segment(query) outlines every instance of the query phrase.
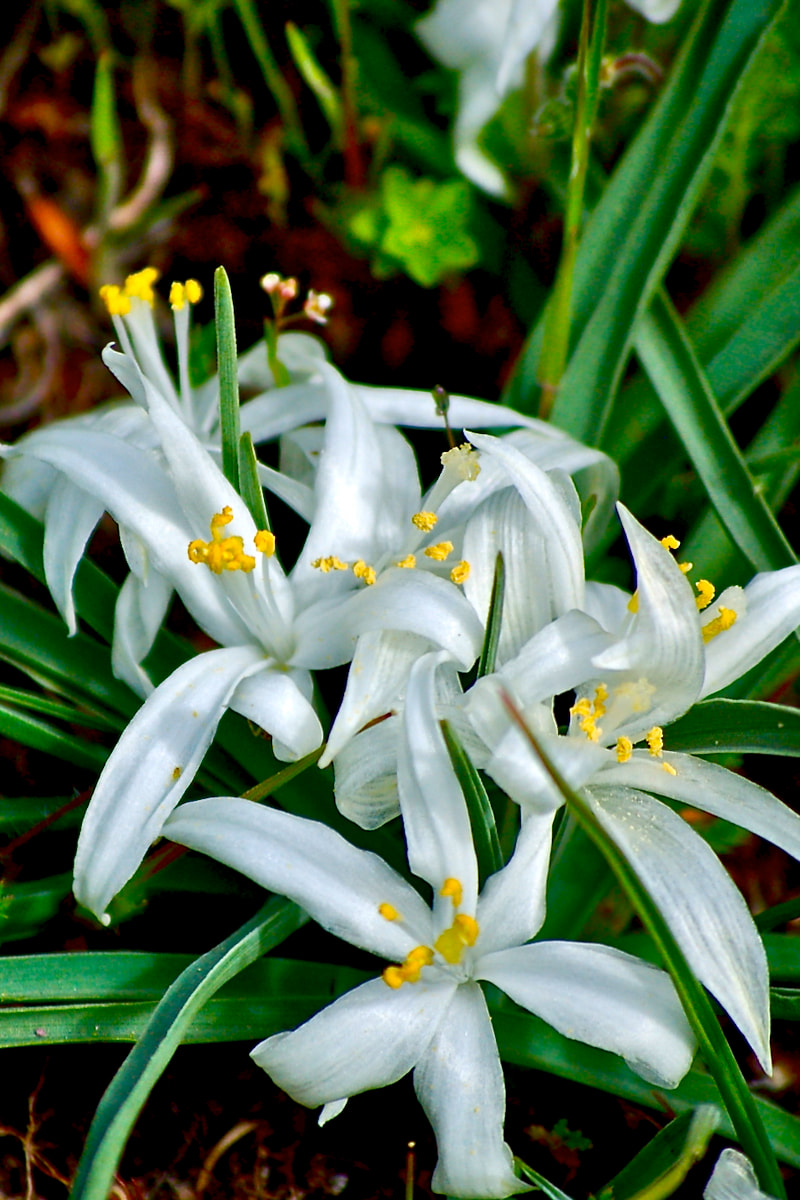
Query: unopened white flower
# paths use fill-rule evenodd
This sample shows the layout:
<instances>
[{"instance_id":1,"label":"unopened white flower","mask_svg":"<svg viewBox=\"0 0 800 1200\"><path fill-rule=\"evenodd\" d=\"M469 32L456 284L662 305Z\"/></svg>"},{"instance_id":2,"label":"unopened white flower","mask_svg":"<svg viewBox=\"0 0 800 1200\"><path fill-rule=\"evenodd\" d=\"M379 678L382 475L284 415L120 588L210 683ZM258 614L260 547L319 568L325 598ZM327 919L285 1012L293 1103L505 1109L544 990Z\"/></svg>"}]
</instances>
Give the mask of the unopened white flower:
<instances>
[{"instance_id":1,"label":"unopened white flower","mask_svg":"<svg viewBox=\"0 0 800 1200\"><path fill-rule=\"evenodd\" d=\"M271 890L292 898L329 931L392 962L379 977L351 991L298 1029L270 1037L253 1051L253 1057L292 1097L309 1106L323 1105L321 1121L336 1115L351 1095L394 1082L413 1069L415 1089L436 1133L439 1156L432 1189L459 1197L503 1197L529 1188L513 1174L511 1153L503 1138L505 1096L501 1066L481 983L489 982L568 1036L625 1056L632 1068L659 1087L675 1087L691 1063L694 1040L670 981L662 971L602 945L553 942L528 944L542 923L552 814L536 814L524 822L513 858L479 890L477 864L466 805L448 759L435 714L434 677L441 656L433 654L418 660L411 672L400 771L402 809L410 868L433 892L433 906L377 856L352 847L328 827L235 798L216 798L183 805L170 819L163 832L172 839L218 858Z\"/></svg>"},{"instance_id":2,"label":"unopened white flower","mask_svg":"<svg viewBox=\"0 0 800 1200\"><path fill-rule=\"evenodd\" d=\"M755 1172L749 1159L739 1151L727 1147L721 1153L703 1193L704 1200L776 1200L760 1189Z\"/></svg>"}]
</instances>

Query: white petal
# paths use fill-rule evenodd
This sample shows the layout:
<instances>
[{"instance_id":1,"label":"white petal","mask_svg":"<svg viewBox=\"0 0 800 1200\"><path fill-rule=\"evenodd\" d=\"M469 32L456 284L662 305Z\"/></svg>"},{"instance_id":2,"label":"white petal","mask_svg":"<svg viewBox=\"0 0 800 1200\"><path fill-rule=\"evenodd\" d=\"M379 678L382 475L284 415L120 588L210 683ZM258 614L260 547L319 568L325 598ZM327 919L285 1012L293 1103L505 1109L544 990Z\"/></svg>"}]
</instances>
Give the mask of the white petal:
<instances>
[{"instance_id":1,"label":"white petal","mask_svg":"<svg viewBox=\"0 0 800 1200\"><path fill-rule=\"evenodd\" d=\"M402 705L409 672L414 662L431 648L430 640L413 633L390 631L364 633L358 640L350 668L345 692L328 738L326 750L319 763L321 767L327 766L356 733L371 721L395 710Z\"/></svg>"},{"instance_id":2,"label":"white petal","mask_svg":"<svg viewBox=\"0 0 800 1200\"><path fill-rule=\"evenodd\" d=\"M391 990L380 978L366 983L343 996L293 1032L278 1034L263 1041L250 1054L278 1085L299 1102L312 1107L396 1082L415 1066L426 1049L453 995L455 985L418 983Z\"/></svg>"},{"instance_id":3,"label":"white petal","mask_svg":"<svg viewBox=\"0 0 800 1200\"><path fill-rule=\"evenodd\" d=\"M482 956L495 950L522 944L534 936L541 926L545 913L545 894L551 844L553 813L524 816L512 859L503 868L488 879L480 895L476 915L480 931L477 948Z\"/></svg>"},{"instance_id":4,"label":"white petal","mask_svg":"<svg viewBox=\"0 0 800 1200\"><path fill-rule=\"evenodd\" d=\"M733 1148L725 1148L720 1154L718 1161L703 1193L704 1200L775 1200L759 1188L757 1178L751 1163L743 1154Z\"/></svg>"},{"instance_id":5,"label":"white petal","mask_svg":"<svg viewBox=\"0 0 800 1200\"><path fill-rule=\"evenodd\" d=\"M414 1073L415 1090L435 1132L440 1157L431 1182L434 1191L464 1198L500 1198L531 1189L513 1174L511 1151L503 1139L505 1108L505 1091L502 1071L489 1016L480 986L466 984L459 987Z\"/></svg>"},{"instance_id":6,"label":"white petal","mask_svg":"<svg viewBox=\"0 0 800 1200\"><path fill-rule=\"evenodd\" d=\"M542 942L500 951L480 960L480 976L495 984L520 1005L544 1019L565 1036L622 1055L634 1071L659 1087L675 1088L689 1068L695 1048L693 1036L668 974L634 957L602 945L562 942Z\"/></svg>"},{"instance_id":7,"label":"white petal","mask_svg":"<svg viewBox=\"0 0 800 1200\"><path fill-rule=\"evenodd\" d=\"M436 714L434 673L440 664L447 670L444 654L430 654L417 661L410 673L398 755L398 787L406 837L409 864L414 874L428 882L437 894L447 878L456 878L463 887L463 911L473 915L477 898L477 866L466 802L453 769ZM440 901L437 896L437 905L450 906L450 900Z\"/></svg>"},{"instance_id":8,"label":"white petal","mask_svg":"<svg viewBox=\"0 0 800 1200\"><path fill-rule=\"evenodd\" d=\"M594 673L593 660L612 644L612 638L593 618L578 610L572 610L547 625L524 645L514 659L504 664L499 674L503 686L507 688L523 707L571 690Z\"/></svg>"},{"instance_id":9,"label":"white petal","mask_svg":"<svg viewBox=\"0 0 800 1200\"><path fill-rule=\"evenodd\" d=\"M551 477L534 464L508 441L479 434L469 434L469 439L482 453L497 459L523 500L543 538L547 567L547 577L551 591L558 599L559 611L564 612L581 606L584 593L584 569L580 527L560 488ZM541 575L537 570L531 586L540 586Z\"/></svg>"},{"instance_id":10,"label":"white petal","mask_svg":"<svg viewBox=\"0 0 800 1200\"><path fill-rule=\"evenodd\" d=\"M710 848L684 821L664 805L641 792L617 788L586 789L584 793L599 821L617 844L651 896L671 930L693 972L723 1006L749 1042L767 1074L770 1070L769 1028L770 1024L767 964L761 940L743 898Z\"/></svg>"},{"instance_id":11,"label":"white petal","mask_svg":"<svg viewBox=\"0 0 800 1200\"><path fill-rule=\"evenodd\" d=\"M230 698L228 706L268 732L273 738L273 749L277 758L283 761L295 761L310 753L320 745L323 735L318 717L306 694L310 689L310 678L306 672L265 669L241 681Z\"/></svg>"},{"instance_id":12,"label":"white petal","mask_svg":"<svg viewBox=\"0 0 800 1200\"><path fill-rule=\"evenodd\" d=\"M627 0L629 5L644 16L650 21L656 23L663 23L669 21L677 11L680 6L681 0Z\"/></svg>"},{"instance_id":13,"label":"white petal","mask_svg":"<svg viewBox=\"0 0 800 1200\"><path fill-rule=\"evenodd\" d=\"M245 647L200 654L180 667L154 691L126 728L102 771L83 822L75 860L75 897L101 919L109 902L136 870L151 842L160 834L165 819L189 786L213 737L231 694L242 676L261 667L263 659L254 648Z\"/></svg>"},{"instance_id":14,"label":"white petal","mask_svg":"<svg viewBox=\"0 0 800 1200\"><path fill-rule=\"evenodd\" d=\"M78 632L73 595L73 582L75 573L88 541L104 512L104 504L77 486L67 477L59 476L52 487L45 516L44 563L46 579L55 603L67 625L71 636Z\"/></svg>"},{"instance_id":15,"label":"white petal","mask_svg":"<svg viewBox=\"0 0 800 1200\"><path fill-rule=\"evenodd\" d=\"M506 27L504 51L497 79L498 90L502 96L514 85L519 76L521 66L530 53L540 44L547 33L558 6L558 0L513 0Z\"/></svg>"},{"instance_id":16,"label":"white petal","mask_svg":"<svg viewBox=\"0 0 800 1200\"><path fill-rule=\"evenodd\" d=\"M175 811L164 828L165 837L206 853L246 875L265 888L294 900L328 931L359 947L400 963L416 945L431 943L431 911L414 889L375 854L354 847L328 826L239 798L220 797L185 804ZM389 920L380 915L379 907L386 902L399 912L401 919ZM335 1090L329 1098L338 1098L344 1093Z\"/></svg>"},{"instance_id":17,"label":"white petal","mask_svg":"<svg viewBox=\"0 0 800 1200\"><path fill-rule=\"evenodd\" d=\"M521 730L512 725L495 749L486 769L500 787L529 813L553 813L564 801L563 795L551 777L548 770ZM592 779L606 760L607 751L582 737L567 737L538 733L537 739L549 761L561 775L569 787L577 789Z\"/></svg>"},{"instance_id":18,"label":"white petal","mask_svg":"<svg viewBox=\"0 0 800 1200\"><path fill-rule=\"evenodd\" d=\"M721 766L687 754L667 753L660 759L653 758L646 751L635 751L628 763L610 765L594 778L593 785L619 785L641 789L674 799L722 818L750 831L780 847L800 861L800 817L764 788ZM663 768L663 763L669 764L678 773L674 776Z\"/></svg>"},{"instance_id":19,"label":"white petal","mask_svg":"<svg viewBox=\"0 0 800 1200\"><path fill-rule=\"evenodd\" d=\"M400 717L394 716L365 729L346 744L335 760L335 796L337 807L343 815L365 829L378 828L399 814L400 808L397 780L397 757Z\"/></svg>"},{"instance_id":20,"label":"white petal","mask_svg":"<svg viewBox=\"0 0 800 1200\"><path fill-rule=\"evenodd\" d=\"M800 625L800 566L792 566L777 571L759 574L744 589L746 609L730 629L720 633L706 644L706 670L701 695L703 697L721 689L753 667Z\"/></svg>"},{"instance_id":21,"label":"white petal","mask_svg":"<svg viewBox=\"0 0 800 1200\"><path fill-rule=\"evenodd\" d=\"M112 666L115 676L123 680L142 698L153 690L153 685L141 664L151 649L168 610L173 592L170 582L157 572L149 572L146 584L131 573L122 585L116 601L112 650Z\"/></svg>"}]
</instances>

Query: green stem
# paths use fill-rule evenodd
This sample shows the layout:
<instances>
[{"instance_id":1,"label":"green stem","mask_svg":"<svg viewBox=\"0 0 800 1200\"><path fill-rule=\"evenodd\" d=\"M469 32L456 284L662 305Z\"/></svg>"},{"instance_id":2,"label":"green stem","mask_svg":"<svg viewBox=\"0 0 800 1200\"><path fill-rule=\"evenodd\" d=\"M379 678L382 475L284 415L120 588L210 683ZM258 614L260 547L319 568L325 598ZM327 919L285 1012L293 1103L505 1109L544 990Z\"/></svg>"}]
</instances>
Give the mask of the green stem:
<instances>
[{"instance_id":1,"label":"green stem","mask_svg":"<svg viewBox=\"0 0 800 1200\"><path fill-rule=\"evenodd\" d=\"M351 187L359 189L365 185L365 172L358 132L358 112L356 96L356 80L358 65L353 49L352 26L350 15L350 0L332 0L335 24L340 46L341 64L341 96L343 116L343 150L346 182Z\"/></svg>"},{"instance_id":2,"label":"green stem","mask_svg":"<svg viewBox=\"0 0 800 1200\"><path fill-rule=\"evenodd\" d=\"M606 28L607 0L585 0L578 55L578 86L572 144L571 166L567 192L562 251L556 279L547 312L540 368L541 397L539 415L543 420L549 417L567 361L571 320L573 281L583 216L585 187L590 155L591 137L599 100L599 83Z\"/></svg>"}]
</instances>

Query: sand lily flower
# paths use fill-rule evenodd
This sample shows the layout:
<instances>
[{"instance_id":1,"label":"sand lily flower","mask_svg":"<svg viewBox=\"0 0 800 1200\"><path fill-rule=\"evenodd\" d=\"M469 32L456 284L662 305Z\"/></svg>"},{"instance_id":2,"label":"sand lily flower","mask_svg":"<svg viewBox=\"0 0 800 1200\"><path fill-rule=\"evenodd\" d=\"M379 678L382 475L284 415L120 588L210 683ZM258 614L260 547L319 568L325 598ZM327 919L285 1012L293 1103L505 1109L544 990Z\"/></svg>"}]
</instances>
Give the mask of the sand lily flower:
<instances>
[{"instance_id":1,"label":"sand lily flower","mask_svg":"<svg viewBox=\"0 0 800 1200\"><path fill-rule=\"evenodd\" d=\"M377 856L354 848L328 827L235 798L215 798L184 805L168 820L166 836L226 862L270 889L293 898L329 931L392 962L379 977L353 990L293 1032L277 1034L256 1047L252 1056L292 1097L309 1106L323 1105L321 1121L339 1114L349 1096L396 1081L413 1069L415 1090L435 1130L439 1155L432 1188L456 1197L503 1197L529 1188L513 1175L511 1152L503 1140L505 1096L501 1066L481 984L488 981L568 1036L625 1056L632 1068L660 1087L675 1087L691 1064L693 1038L667 975L630 956L600 945L555 942L527 944L542 923L552 814L534 814L523 824L513 858L479 890L478 869L465 802L447 758L434 710L434 677L441 654L421 657L412 669L400 766L402 809L410 868L433 891L432 907Z\"/></svg>"},{"instance_id":2,"label":"sand lily flower","mask_svg":"<svg viewBox=\"0 0 800 1200\"><path fill-rule=\"evenodd\" d=\"M459 71L458 106L453 132L456 160L463 173L486 192L500 196L507 195L508 187L504 174L479 146L479 134L498 110L506 95L522 85L525 61L537 46L541 56L547 59L554 45L558 15L558 0L438 0L428 15L417 23L416 31L428 51L446 67ZM668 21L678 9L681 0L628 0L629 5L654 22Z\"/></svg>"},{"instance_id":3,"label":"sand lily flower","mask_svg":"<svg viewBox=\"0 0 800 1200\"><path fill-rule=\"evenodd\" d=\"M68 475L76 474L145 548L155 570L173 585L197 621L222 647L191 658L154 690L122 735L101 776L83 824L75 865L75 889L78 899L99 916L134 869L195 774L225 709L232 708L271 733L276 756L295 760L318 747L323 733L311 702L311 671L349 662L358 633L374 629L424 629L433 644L446 649L466 669L480 650L481 625L457 585L432 573L388 568L372 586L351 572L345 588L312 587L324 577L308 564L319 541L341 546L351 559L381 540L380 516L388 475L382 462L387 443L344 385L336 389L325 431L324 463L316 477L318 511L301 558L302 570L287 577L275 556L275 539L268 530L258 530L245 505L203 447L129 357L108 349L105 359L128 389L145 405L158 432L165 466L141 450L95 433L91 446L69 455L63 433L50 446L51 461ZM397 489L409 491L402 468L417 470L414 462L394 463Z\"/></svg>"}]
</instances>

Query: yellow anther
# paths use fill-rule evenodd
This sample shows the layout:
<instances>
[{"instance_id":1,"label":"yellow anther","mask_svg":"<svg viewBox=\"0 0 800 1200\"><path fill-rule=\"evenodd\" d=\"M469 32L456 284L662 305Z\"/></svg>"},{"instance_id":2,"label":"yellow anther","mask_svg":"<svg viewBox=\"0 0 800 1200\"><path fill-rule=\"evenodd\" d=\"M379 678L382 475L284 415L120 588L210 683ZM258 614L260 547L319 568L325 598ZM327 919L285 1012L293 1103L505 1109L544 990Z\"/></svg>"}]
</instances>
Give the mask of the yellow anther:
<instances>
[{"instance_id":1,"label":"yellow anther","mask_svg":"<svg viewBox=\"0 0 800 1200\"><path fill-rule=\"evenodd\" d=\"M430 532L436 525L438 518L436 513L428 511L421 511L414 514L411 518L412 524L421 531L426 532Z\"/></svg>"},{"instance_id":2,"label":"yellow anther","mask_svg":"<svg viewBox=\"0 0 800 1200\"><path fill-rule=\"evenodd\" d=\"M379 905L378 910L381 916L388 921L395 921L401 919L400 913L398 911L394 906L387 902L384 902Z\"/></svg>"},{"instance_id":3,"label":"yellow anther","mask_svg":"<svg viewBox=\"0 0 800 1200\"><path fill-rule=\"evenodd\" d=\"M201 539L195 539L188 545L188 555L191 561L196 564L205 563L214 574L221 574L223 570L231 571L240 570L247 572L252 571L256 564L255 558L244 553L243 540L239 535L224 537L221 531L234 519L231 507L226 505L220 513L214 514L210 523L211 541L206 542Z\"/></svg>"},{"instance_id":4,"label":"yellow anther","mask_svg":"<svg viewBox=\"0 0 800 1200\"><path fill-rule=\"evenodd\" d=\"M678 549L680 545L680 541L671 534L660 539L662 546L667 549L673 551Z\"/></svg>"},{"instance_id":5,"label":"yellow anther","mask_svg":"<svg viewBox=\"0 0 800 1200\"><path fill-rule=\"evenodd\" d=\"M328 573L332 570L347 570L350 565L344 562L336 556L327 556L313 560L311 564L313 568L321 570L324 573Z\"/></svg>"},{"instance_id":6,"label":"yellow anther","mask_svg":"<svg viewBox=\"0 0 800 1200\"><path fill-rule=\"evenodd\" d=\"M631 759L633 746L632 740L625 736L618 737L616 748L616 755L619 763L626 763Z\"/></svg>"},{"instance_id":7,"label":"yellow anther","mask_svg":"<svg viewBox=\"0 0 800 1200\"><path fill-rule=\"evenodd\" d=\"M663 754L663 729L659 726L654 726L646 733L645 737L648 747L650 755L660 758Z\"/></svg>"},{"instance_id":8,"label":"yellow anther","mask_svg":"<svg viewBox=\"0 0 800 1200\"><path fill-rule=\"evenodd\" d=\"M713 601L715 593L715 588L707 579L701 579L696 582L696 587L699 594L695 599L698 610L702 611Z\"/></svg>"},{"instance_id":9,"label":"yellow anther","mask_svg":"<svg viewBox=\"0 0 800 1200\"><path fill-rule=\"evenodd\" d=\"M450 570L450 578L453 583L459 585L463 584L469 576L471 568L469 562L463 560Z\"/></svg>"},{"instance_id":10,"label":"yellow anther","mask_svg":"<svg viewBox=\"0 0 800 1200\"><path fill-rule=\"evenodd\" d=\"M203 294L203 290L200 284L194 279L189 279L184 284L176 281L171 284L169 296L169 302L174 311L181 311L187 303L191 305L199 302Z\"/></svg>"},{"instance_id":11,"label":"yellow anther","mask_svg":"<svg viewBox=\"0 0 800 1200\"><path fill-rule=\"evenodd\" d=\"M678 564L680 571L684 574L688 574L693 569L694 563L686 561Z\"/></svg>"},{"instance_id":12,"label":"yellow anther","mask_svg":"<svg viewBox=\"0 0 800 1200\"><path fill-rule=\"evenodd\" d=\"M702 629L703 640L707 643L720 633L725 631L732 627L736 620L738 614L732 609L721 607L718 616L705 624Z\"/></svg>"},{"instance_id":13,"label":"yellow anther","mask_svg":"<svg viewBox=\"0 0 800 1200\"><path fill-rule=\"evenodd\" d=\"M479 933L479 927L477 922L473 917L466 914L460 914L455 917L454 926L458 928L460 935L467 946L472 946L476 943Z\"/></svg>"},{"instance_id":14,"label":"yellow anther","mask_svg":"<svg viewBox=\"0 0 800 1200\"><path fill-rule=\"evenodd\" d=\"M480 472L481 468L478 459L478 454L469 443L464 443L443 453L441 459L442 466L449 472L454 472L463 480L475 480Z\"/></svg>"},{"instance_id":15,"label":"yellow anther","mask_svg":"<svg viewBox=\"0 0 800 1200\"><path fill-rule=\"evenodd\" d=\"M595 690L594 698L590 700L587 696L580 699L570 708L570 714L579 717L579 728L591 742L599 741L603 729L596 722L606 713L605 702L608 698L608 686L602 683Z\"/></svg>"},{"instance_id":16,"label":"yellow anther","mask_svg":"<svg viewBox=\"0 0 800 1200\"><path fill-rule=\"evenodd\" d=\"M99 294L110 316L125 316L130 312L131 304L130 299L118 285L105 285L99 289Z\"/></svg>"},{"instance_id":17,"label":"yellow anther","mask_svg":"<svg viewBox=\"0 0 800 1200\"><path fill-rule=\"evenodd\" d=\"M271 531L265 530L258 530L254 538L254 542L256 549L267 557L274 556L276 545L275 535Z\"/></svg>"},{"instance_id":18,"label":"yellow anther","mask_svg":"<svg viewBox=\"0 0 800 1200\"><path fill-rule=\"evenodd\" d=\"M409 953L401 966L391 966L384 969L382 976L385 983L393 989L397 989L405 982L414 983L419 981L421 970L426 966L431 965L434 959L434 951L428 946L418 946Z\"/></svg>"},{"instance_id":19,"label":"yellow anther","mask_svg":"<svg viewBox=\"0 0 800 1200\"><path fill-rule=\"evenodd\" d=\"M441 933L434 943L436 951L449 963L454 965L460 962L465 947L474 945L477 940L479 932L478 924L475 919L465 914L456 917L452 925Z\"/></svg>"},{"instance_id":20,"label":"yellow anther","mask_svg":"<svg viewBox=\"0 0 800 1200\"><path fill-rule=\"evenodd\" d=\"M156 268L148 267L129 275L125 279L124 290L127 296L138 299L153 307L155 299L155 294L153 286L160 276L160 272Z\"/></svg>"},{"instance_id":21,"label":"yellow anther","mask_svg":"<svg viewBox=\"0 0 800 1200\"><path fill-rule=\"evenodd\" d=\"M628 602L627 607L628 610L632 615L638 612L639 603L638 598L638 588L633 594Z\"/></svg>"},{"instance_id":22,"label":"yellow anther","mask_svg":"<svg viewBox=\"0 0 800 1200\"><path fill-rule=\"evenodd\" d=\"M595 690L594 702L596 715L603 715L605 712L605 702L608 698L608 687L604 683L600 683Z\"/></svg>"},{"instance_id":23,"label":"yellow anther","mask_svg":"<svg viewBox=\"0 0 800 1200\"><path fill-rule=\"evenodd\" d=\"M367 564L364 560L359 560L351 567L356 578L363 579L366 585L370 586L375 584L377 577L375 569Z\"/></svg>"},{"instance_id":24,"label":"yellow anther","mask_svg":"<svg viewBox=\"0 0 800 1200\"><path fill-rule=\"evenodd\" d=\"M676 776L678 773L675 767L671 764L665 761L661 763L662 769L667 773L672 776Z\"/></svg>"},{"instance_id":25,"label":"yellow anther","mask_svg":"<svg viewBox=\"0 0 800 1200\"><path fill-rule=\"evenodd\" d=\"M401 560L396 562L395 566L400 568L409 569L416 567L416 558L414 554L410 554Z\"/></svg>"},{"instance_id":26,"label":"yellow anther","mask_svg":"<svg viewBox=\"0 0 800 1200\"><path fill-rule=\"evenodd\" d=\"M449 897L453 904L454 908L458 908L462 904L463 890L462 885L458 879L449 876L444 882L439 894L443 897Z\"/></svg>"},{"instance_id":27,"label":"yellow anther","mask_svg":"<svg viewBox=\"0 0 800 1200\"><path fill-rule=\"evenodd\" d=\"M439 562L445 561L448 556L453 552L453 542L445 541L432 545L425 549L424 553L427 557Z\"/></svg>"}]
</instances>

